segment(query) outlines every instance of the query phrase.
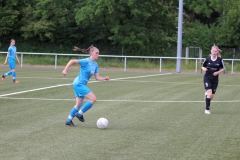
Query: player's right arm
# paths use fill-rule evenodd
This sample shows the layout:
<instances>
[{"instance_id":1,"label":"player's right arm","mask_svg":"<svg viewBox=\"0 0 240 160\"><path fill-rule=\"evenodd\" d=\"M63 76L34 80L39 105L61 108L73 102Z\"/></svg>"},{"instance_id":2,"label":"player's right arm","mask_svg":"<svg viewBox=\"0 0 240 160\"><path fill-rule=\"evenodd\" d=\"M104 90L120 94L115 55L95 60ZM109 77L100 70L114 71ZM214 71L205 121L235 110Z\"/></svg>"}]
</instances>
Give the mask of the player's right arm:
<instances>
[{"instance_id":1,"label":"player's right arm","mask_svg":"<svg viewBox=\"0 0 240 160\"><path fill-rule=\"evenodd\" d=\"M10 52L7 52L6 58L4 64L5 65L6 65Z\"/></svg>"},{"instance_id":2,"label":"player's right arm","mask_svg":"<svg viewBox=\"0 0 240 160\"><path fill-rule=\"evenodd\" d=\"M202 69L205 73L208 69L207 68L207 59L205 59L202 65Z\"/></svg>"},{"instance_id":3,"label":"player's right arm","mask_svg":"<svg viewBox=\"0 0 240 160\"><path fill-rule=\"evenodd\" d=\"M79 63L79 60L77 59L71 59L67 64L66 66L62 72L63 76L66 76L68 70L71 65L75 63Z\"/></svg>"}]
</instances>

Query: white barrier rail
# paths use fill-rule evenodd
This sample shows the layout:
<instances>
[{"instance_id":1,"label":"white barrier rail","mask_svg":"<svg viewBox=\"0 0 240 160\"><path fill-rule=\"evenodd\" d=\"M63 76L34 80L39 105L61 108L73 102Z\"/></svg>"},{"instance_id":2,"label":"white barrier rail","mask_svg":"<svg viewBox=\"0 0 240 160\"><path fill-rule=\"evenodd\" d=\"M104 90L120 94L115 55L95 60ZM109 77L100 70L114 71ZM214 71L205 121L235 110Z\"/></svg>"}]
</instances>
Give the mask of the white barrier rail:
<instances>
[{"instance_id":1,"label":"white barrier rail","mask_svg":"<svg viewBox=\"0 0 240 160\"><path fill-rule=\"evenodd\" d=\"M159 59L159 72L162 72L162 60L165 59L171 59L180 60L178 59L187 60L195 60L195 73L197 73L198 67L198 65L202 65L198 63L198 61L201 62L205 59L203 58L194 58L176 57L166 57L148 56L128 56L110 55L99 55L100 57L115 58L124 58L124 69L122 70L126 71L127 69L127 58L143 58L150 59ZM57 62L58 56L90 56L87 54L71 54L53 53L41 53L23 52L17 52L20 57L20 62L21 62L20 66L23 67L24 55L40 55L51 56L55 56L55 60L54 62L55 70L57 67ZM234 72L234 62L236 61L240 61L240 59L224 59L224 61L225 63L230 61L231 63L231 74L235 73ZM0 51L0 54L5 54L8 52L4 52Z\"/></svg>"}]
</instances>

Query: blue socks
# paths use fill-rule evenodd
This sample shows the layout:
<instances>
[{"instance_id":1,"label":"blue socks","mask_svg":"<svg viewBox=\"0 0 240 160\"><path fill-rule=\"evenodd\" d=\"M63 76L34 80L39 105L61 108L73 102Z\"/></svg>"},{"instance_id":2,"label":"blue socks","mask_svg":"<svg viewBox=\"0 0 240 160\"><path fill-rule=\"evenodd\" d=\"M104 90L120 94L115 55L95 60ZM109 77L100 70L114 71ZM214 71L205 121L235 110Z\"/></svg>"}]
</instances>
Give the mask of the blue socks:
<instances>
[{"instance_id":1,"label":"blue socks","mask_svg":"<svg viewBox=\"0 0 240 160\"><path fill-rule=\"evenodd\" d=\"M78 107L78 112L79 110L82 105L82 103L80 103Z\"/></svg>"},{"instance_id":2,"label":"blue socks","mask_svg":"<svg viewBox=\"0 0 240 160\"><path fill-rule=\"evenodd\" d=\"M9 71L3 75L5 77L12 74L12 71L11 70Z\"/></svg>"},{"instance_id":3,"label":"blue socks","mask_svg":"<svg viewBox=\"0 0 240 160\"><path fill-rule=\"evenodd\" d=\"M67 122L71 122L72 120L75 116L75 114L79 111L74 107L73 107L67 119Z\"/></svg>"},{"instance_id":4,"label":"blue socks","mask_svg":"<svg viewBox=\"0 0 240 160\"><path fill-rule=\"evenodd\" d=\"M79 117L80 116L84 115L82 114L88 111L93 105L89 100L88 102L86 102L82 108L78 113Z\"/></svg>"},{"instance_id":5,"label":"blue socks","mask_svg":"<svg viewBox=\"0 0 240 160\"><path fill-rule=\"evenodd\" d=\"M72 120L75 116L75 115L78 111L82 105L82 103L78 106L78 110L74 107L76 106L73 107L67 119L67 122L71 122Z\"/></svg>"},{"instance_id":6,"label":"blue socks","mask_svg":"<svg viewBox=\"0 0 240 160\"><path fill-rule=\"evenodd\" d=\"M73 118L74 118L76 113L78 113L79 116L82 116L83 114L84 113L90 109L93 105L89 100L88 103L87 101L79 112L77 111L79 110L82 104L82 103L78 106L78 110L74 107L72 109L67 119L67 122L71 122Z\"/></svg>"},{"instance_id":7,"label":"blue socks","mask_svg":"<svg viewBox=\"0 0 240 160\"><path fill-rule=\"evenodd\" d=\"M9 71L3 75L5 77L12 74L12 81L14 82L16 79L16 72L14 71L13 73L11 70Z\"/></svg>"},{"instance_id":8,"label":"blue socks","mask_svg":"<svg viewBox=\"0 0 240 160\"><path fill-rule=\"evenodd\" d=\"M16 72L12 72L12 81L14 82L16 79Z\"/></svg>"}]
</instances>

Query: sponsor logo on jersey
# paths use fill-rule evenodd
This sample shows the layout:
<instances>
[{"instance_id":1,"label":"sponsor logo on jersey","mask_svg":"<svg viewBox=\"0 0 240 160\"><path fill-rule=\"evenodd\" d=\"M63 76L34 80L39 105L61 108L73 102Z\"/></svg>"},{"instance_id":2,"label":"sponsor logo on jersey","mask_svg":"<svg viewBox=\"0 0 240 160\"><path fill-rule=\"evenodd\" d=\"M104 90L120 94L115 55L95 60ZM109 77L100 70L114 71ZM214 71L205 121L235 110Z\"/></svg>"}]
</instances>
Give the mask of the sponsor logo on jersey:
<instances>
[{"instance_id":1,"label":"sponsor logo on jersey","mask_svg":"<svg viewBox=\"0 0 240 160\"><path fill-rule=\"evenodd\" d=\"M221 64L215 64L215 66L219 66Z\"/></svg>"},{"instance_id":2,"label":"sponsor logo on jersey","mask_svg":"<svg viewBox=\"0 0 240 160\"><path fill-rule=\"evenodd\" d=\"M95 73L95 69L96 69L93 65L91 68L91 74L94 74Z\"/></svg>"}]
</instances>

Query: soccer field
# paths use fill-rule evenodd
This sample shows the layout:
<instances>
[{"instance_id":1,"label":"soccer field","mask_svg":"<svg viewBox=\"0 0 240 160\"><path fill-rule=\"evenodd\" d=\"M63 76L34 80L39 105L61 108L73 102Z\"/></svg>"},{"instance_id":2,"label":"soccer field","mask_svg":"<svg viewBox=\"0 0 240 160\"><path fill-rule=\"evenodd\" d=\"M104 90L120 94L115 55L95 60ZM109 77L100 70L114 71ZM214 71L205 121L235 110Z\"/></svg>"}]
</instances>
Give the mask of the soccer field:
<instances>
[{"instance_id":1,"label":"soccer field","mask_svg":"<svg viewBox=\"0 0 240 160\"><path fill-rule=\"evenodd\" d=\"M87 86L96 94L98 100L93 107L84 116L85 122L81 124L76 117L73 121L77 127L68 127L64 123L75 103L74 93L71 85L73 80L79 72L77 69L70 69L66 77L61 75L62 70L45 68L17 68L17 78L21 84L12 84L10 75L4 82L0 82L0 159L33 160L43 159L48 160L85 159L90 160L94 159L107 160L129 160L192 159L240 159L240 76L220 74L220 81L216 95L211 104L211 115L204 114L205 107L203 81L203 74L179 74L173 73L139 72L100 71L100 76L108 76L112 79L108 82L97 82L92 78ZM96 122L101 116L109 120L109 128L105 130L97 129ZM5 73L9 69L1 67L0 74Z\"/></svg>"}]
</instances>

